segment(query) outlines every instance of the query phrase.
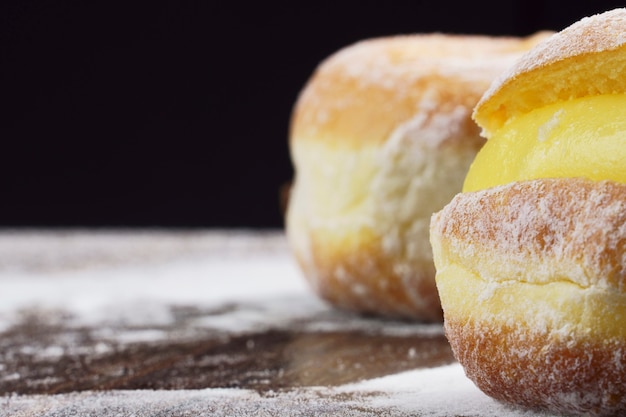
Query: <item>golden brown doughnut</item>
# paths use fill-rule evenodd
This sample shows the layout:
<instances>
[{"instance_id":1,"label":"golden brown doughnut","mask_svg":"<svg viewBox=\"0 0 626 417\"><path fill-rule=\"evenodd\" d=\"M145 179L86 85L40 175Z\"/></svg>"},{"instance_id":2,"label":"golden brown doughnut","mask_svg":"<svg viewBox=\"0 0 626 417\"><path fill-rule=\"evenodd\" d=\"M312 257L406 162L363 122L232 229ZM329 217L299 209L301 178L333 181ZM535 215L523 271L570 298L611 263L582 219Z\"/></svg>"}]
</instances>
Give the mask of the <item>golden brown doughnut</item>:
<instances>
[{"instance_id":1,"label":"golden brown doughnut","mask_svg":"<svg viewBox=\"0 0 626 417\"><path fill-rule=\"evenodd\" d=\"M494 398L511 403L569 413L595 412L609 414L626 410L626 185L613 182L597 182L581 179L539 179L458 195L443 210L434 216L432 238L438 272L437 282L445 314L446 334L454 352L469 378L483 391Z\"/></svg>"},{"instance_id":2,"label":"golden brown doughnut","mask_svg":"<svg viewBox=\"0 0 626 417\"><path fill-rule=\"evenodd\" d=\"M475 108L474 117L489 139L470 169L462 192L432 218L430 235L437 272L436 280L444 312L446 333L455 354L467 374L482 391L503 402L559 413L581 415L626 415L626 174L626 131L621 110L626 98L626 11L621 9L584 19L538 44L492 85Z\"/></svg>"},{"instance_id":3,"label":"golden brown doughnut","mask_svg":"<svg viewBox=\"0 0 626 417\"><path fill-rule=\"evenodd\" d=\"M321 63L301 93L295 106L291 123L290 148L295 174L286 221L289 242L305 276L318 294L337 307L361 313L435 321L443 319L434 279L434 268L428 236L429 218L459 191L469 165L484 142L471 118L472 109L494 78L546 34L524 39L435 34L388 37L363 41L342 49Z\"/></svg>"}]
</instances>

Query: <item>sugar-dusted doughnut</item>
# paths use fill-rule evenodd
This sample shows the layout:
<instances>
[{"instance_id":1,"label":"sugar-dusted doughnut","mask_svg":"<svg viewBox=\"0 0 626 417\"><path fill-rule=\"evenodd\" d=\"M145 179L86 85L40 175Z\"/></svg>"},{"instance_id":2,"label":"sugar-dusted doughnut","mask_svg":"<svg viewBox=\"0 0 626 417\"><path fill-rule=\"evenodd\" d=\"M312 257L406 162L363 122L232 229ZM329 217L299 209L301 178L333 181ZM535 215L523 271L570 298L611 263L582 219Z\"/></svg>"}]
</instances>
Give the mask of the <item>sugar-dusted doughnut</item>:
<instances>
[{"instance_id":1,"label":"sugar-dusted doughnut","mask_svg":"<svg viewBox=\"0 0 626 417\"><path fill-rule=\"evenodd\" d=\"M290 133L290 147L295 173L287 214L286 227L290 244L305 276L319 295L337 307L357 312L441 322L442 314L434 279L434 268L428 234L430 216L459 192L468 168L484 141L471 117L472 110L493 79L546 34L525 38L422 34L379 38L362 41L340 50L321 63L302 91L294 108Z\"/></svg>"},{"instance_id":2,"label":"sugar-dusted doughnut","mask_svg":"<svg viewBox=\"0 0 626 417\"><path fill-rule=\"evenodd\" d=\"M462 192L431 219L431 240L437 272L436 280L444 312L446 333L455 354L469 377L488 395L508 403L559 413L581 415L626 415L626 116L626 10L618 9L581 20L538 44L492 85L475 108L474 117L488 139L469 170Z\"/></svg>"}]
</instances>

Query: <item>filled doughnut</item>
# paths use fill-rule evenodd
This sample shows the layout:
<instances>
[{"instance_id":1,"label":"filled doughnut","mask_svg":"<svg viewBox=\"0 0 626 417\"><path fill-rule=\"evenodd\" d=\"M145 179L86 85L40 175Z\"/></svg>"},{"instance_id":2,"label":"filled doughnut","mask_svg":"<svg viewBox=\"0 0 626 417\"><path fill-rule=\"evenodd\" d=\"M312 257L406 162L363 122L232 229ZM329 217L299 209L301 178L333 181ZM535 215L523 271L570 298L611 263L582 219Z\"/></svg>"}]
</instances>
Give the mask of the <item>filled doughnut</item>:
<instances>
[{"instance_id":1,"label":"filled doughnut","mask_svg":"<svg viewBox=\"0 0 626 417\"><path fill-rule=\"evenodd\" d=\"M431 219L431 240L437 272L436 281L444 312L446 334L456 356L470 379L485 393L500 401L557 413L581 415L626 415L626 116L626 10L618 9L583 19L536 45L490 87L475 109L474 117L488 140L470 168L462 192Z\"/></svg>"},{"instance_id":2,"label":"filled doughnut","mask_svg":"<svg viewBox=\"0 0 626 417\"><path fill-rule=\"evenodd\" d=\"M471 111L495 77L546 34L539 34L525 39L435 34L422 34L380 38L362 41L340 50L321 63L299 96L293 112L290 131L290 150L295 174L287 211L286 228L289 242L304 275L318 295L336 307L358 313L441 322L442 313L434 279L435 272L428 238L430 217L460 191L468 168L484 141L471 117Z\"/></svg>"}]
</instances>

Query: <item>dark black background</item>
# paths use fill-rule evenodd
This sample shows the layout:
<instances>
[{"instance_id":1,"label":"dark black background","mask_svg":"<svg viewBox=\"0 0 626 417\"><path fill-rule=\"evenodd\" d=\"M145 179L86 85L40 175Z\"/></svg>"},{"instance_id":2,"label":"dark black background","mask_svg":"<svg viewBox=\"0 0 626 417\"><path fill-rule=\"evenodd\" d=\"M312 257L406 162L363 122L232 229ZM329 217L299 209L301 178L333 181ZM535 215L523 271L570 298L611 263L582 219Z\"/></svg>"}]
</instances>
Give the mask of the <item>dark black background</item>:
<instances>
[{"instance_id":1,"label":"dark black background","mask_svg":"<svg viewBox=\"0 0 626 417\"><path fill-rule=\"evenodd\" d=\"M275 228L283 225L279 204L279 188L292 177L287 143L290 112L300 90L320 60L344 46L364 38L417 32L480 33L496 35L526 35L541 29L559 30L584 16L616 7L620 2L499 1L357 1L269 3L265 2L167 1L139 2L56 1L2 3L0 14L1 89L0 158L0 227L122 226Z\"/></svg>"}]
</instances>

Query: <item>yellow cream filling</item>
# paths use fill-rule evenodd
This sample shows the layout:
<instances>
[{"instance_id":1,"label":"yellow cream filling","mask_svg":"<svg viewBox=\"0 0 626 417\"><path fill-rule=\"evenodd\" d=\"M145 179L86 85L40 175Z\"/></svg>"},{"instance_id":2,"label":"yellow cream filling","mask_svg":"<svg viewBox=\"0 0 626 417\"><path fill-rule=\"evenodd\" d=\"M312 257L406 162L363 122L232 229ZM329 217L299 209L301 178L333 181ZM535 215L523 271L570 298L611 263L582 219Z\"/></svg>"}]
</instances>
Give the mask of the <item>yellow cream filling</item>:
<instances>
[{"instance_id":1,"label":"yellow cream filling","mask_svg":"<svg viewBox=\"0 0 626 417\"><path fill-rule=\"evenodd\" d=\"M517 181L545 178L584 177L593 180L612 180L617 182L626 183L626 94L621 94L592 96L556 103L535 110L508 121L485 145L476 157L467 175L463 188L464 192L480 190Z\"/></svg>"}]
</instances>

